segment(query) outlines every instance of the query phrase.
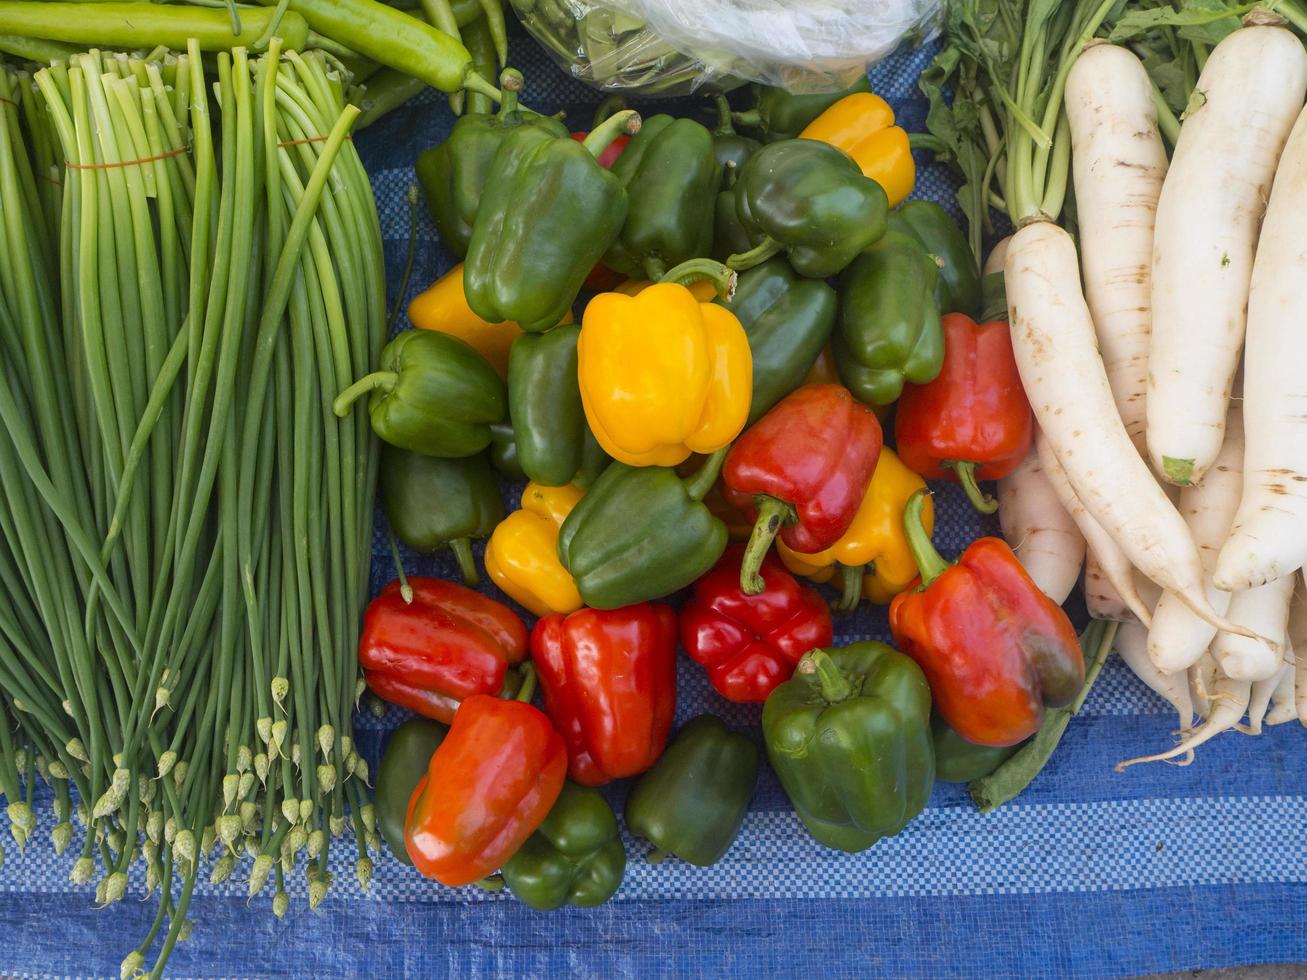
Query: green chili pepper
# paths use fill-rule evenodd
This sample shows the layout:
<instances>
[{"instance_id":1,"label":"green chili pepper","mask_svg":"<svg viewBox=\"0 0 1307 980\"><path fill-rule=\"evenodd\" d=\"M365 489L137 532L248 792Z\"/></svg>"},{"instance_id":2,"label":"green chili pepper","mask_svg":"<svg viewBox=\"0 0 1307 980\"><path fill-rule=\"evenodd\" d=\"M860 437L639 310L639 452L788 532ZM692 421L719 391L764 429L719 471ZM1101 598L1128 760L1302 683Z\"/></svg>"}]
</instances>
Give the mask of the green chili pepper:
<instances>
[{"instance_id":1,"label":"green chili pepper","mask_svg":"<svg viewBox=\"0 0 1307 980\"><path fill-rule=\"evenodd\" d=\"M895 835L926 806L936 777L930 727L931 694L924 675L914 661L883 643L863 642L840 649L814 650L805 655L792 678L775 689L766 701L761 722L770 763L804 825L819 843L848 852L862 851L886 836Z\"/></svg>"},{"instance_id":2,"label":"green chili pepper","mask_svg":"<svg viewBox=\"0 0 1307 980\"><path fill-rule=\"evenodd\" d=\"M509 889L523 902L534 909L548 911L567 905L591 907L605 903L620 887L624 876L626 857L613 810L599 791L567 781L553 807L537 830L503 867L502 876Z\"/></svg>"},{"instance_id":3,"label":"green chili pepper","mask_svg":"<svg viewBox=\"0 0 1307 980\"><path fill-rule=\"evenodd\" d=\"M705 713L683 725L654 766L638 779L628 795L625 812L628 829L655 844L646 859L655 864L671 854L691 864L706 868L723 858L738 834L756 788L760 752L752 740L729 729L718 717Z\"/></svg>"},{"instance_id":4,"label":"green chili pepper","mask_svg":"<svg viewBox=\"0 0 1307 980\"><path fill-rule=\"evenodd\" d=\"M786 252L795 271L810 278L825 278L838 274L865 248L880 239L886 229L888 200L881 186L864 176L855 161L834 146L811 140L796 139L769 144L758 151L745 163L734 189L739 218L747 234L757 243L750 251L730 257L726 263L737 270L750 268L781 252Z\"/></svg>"},{"instance_id":5,"label":"green chili pepper","mask_svg":"<svg viewBox=\"0 0 1307 980\"><path fill-rule=\"evenodd\" d=\"M748 424L752 424L787 394L799 387L829 338L836 320L837 293L822 280L801 278L794 273L785 259L778 257L740 274L732 301L723 304L737 316L748 335L753 365L753 385Z\"/></svg>"},{"instance_id":6,"label":"green chili pepper","mask_svg":"<svg viewBox=\"0 0 1307 980\"><path fill-rule=\"evenodd\" d=\"M504 98L496 115L469 114L459 118L446 140L420 154L414 167L442 243L461 259L467 254L474 224L496 153L510 134L523 127L532 127L551 139L567 138L568 130L559 120L519 109L516 96L522 85L521 73L507 68L499 79Z\"/></svg>"},{"instance_id":7,"label":"green chili pepper","mask_svg":"<svg viewBox=\"0 0 1307 980\"><path fill-rule=\"evenodd\" d=\"M840 278L840 321L832 344L841 380L857 398L867 404L886 405L899 398L904 382L925 383L936 377L942 368L944 346L940 314L934 296L939 267L912 237L892 231L856 258Z\"/></svg>"},{"instance_id":8,"label":"green chili pepper","mask_svg":"<svg viewBox=\"0 0 1307 980\"><path fill-rule=\"evenodd\" d=\"M720 182L720 168L716 160L713 135L697 121L657 114L643 121L641 128L610 168L626 188L628 213L619 235L604 257L604 265L632 278L660 279L668 269L692 258L704 256L711 247L713 207Z\"/></svg>"},{"instance_id":9,"label":"green chili pepper","mask_svg":"<svg viewBox=\"0 0 1307 980\"><path fill-rule=\"evenodd\" d=\"M981 305L981 285L978 265L966 237L945 210L935 202L914 200L904 203L889 215L889 230L906 234L916 240L939 268L935 292L936 302L941 315L958 312L975 317Z\"/></svg>"},{"instance_id":10,"label":"green chili pepper","mask_svg":"<svg viewBox=\"0 0 1307 980\"><path fill-rule=\"evenodd\" d=\"M490 425L503 420L507 409L504 383L486 359L463 340L435 331L411 329L400 333L382 349L379 370L356 381L336 398L332 409L343 418L362 394L370 393L368 409L373 430L378 438L391 445L432 456L461 457L476 454L491 443Z\"/></svg>"},{"instance_id":11,"label":"green chili pepper","mask_svg":"<svg viewBox=\"0 0 1307 980\"><path fill-rule=\"evenodd\" d=\"M408 803L420 779L426 775L430 759L447 734L447 727L428 719L419 717L403 722L388 738L377 776L375 802L378 829L394 856L404 864L412 866L405 844L405 828Z\"/></svg>"},{"instance_id":12,"label":"green chili pepper","mask_svg":"<svg viewBox=\"0 0 1307 980\"><path fill-rule=\"evenodd\" d=\"M666 596L692 583L714 565L727 548L727 528L701 501L718 476L725 454L724 448L711 456L694 476L683 481L673 470L661 467L633 467L614 462L603 472L565 520L559 533L558 552L561 563L571 574L586 605L606 610Z\"/></svg>"},{"instance_id":13,"label":"green chili pepper","mask_svg":"<svg viewBox=\"0 0 1307 980\"><path fill-rule=\"evenodd\" d=\"M965 740L937 714L932 717L931 727L937 779L943 782L964 783L989 775L1018 750L1019 745L999 748L980 746Z\"/></svg>"},{"instance_id":14,"label":"green chili pepper","mask_svg":"<svg viewBox=\"0 0 1307 980\"><path fill-rule=\"evenodd\" d=\"M397 538L410 548L425 554L449 546L457 561L464 581L469 586L477 585L478 577L470 541L488 537L506 513L488 458L483 454L454 459L432 457L386 445L382 451L379 479L386 516Z\"/></svg>"},{"instance_id":15,"label":"green chili pepper","mask_svg":"<svg viewBox=\"0 0 1307 980\"><path fill-rule=\"evenodd\" d=\"M794 138L829 107L846 96L858 92L871 92L869 80L864 74L847 89L838 92L806 95L794 95L781 88L759 85L752 86L757 97L753 110L733 114L734 121L742 126L761 130L764 139L769 142Z\"/></svg>"},{"instance_id":16,"label":"green chili pepper","mask_svg":"<svg viewBox=\"0 0 1307 980\"><path fill-rule=\"evenodd\" d=\"M614 115L590 133L582 143L566 138L555 138L535 127L518 127L504 140L490 170L478 210L464 270L464 288L471 309L487 322L513 321L529 332L541 332L561 322L591 270L616 238L627 216L627 194L619 178L599 166L596 156L639 117L631 109Z\"/></svg>"},{"instance_id":17,"label":"green chili pepper","mask_svg":"<svg viewBox=\"0 0 1307 980\"><path fill-rule=\"evenodd\" d=\"M493 78L499 74L499 65L494 40L485 17L477 16L465 25L461 24L461 39L471 56L474 69L484 78ZM494 112L494 103L485 93L473 91L467 94L466 107L469 114L488 114ZM454 10L456 21L459 11ZM501 80L501 97L503 97Z\"/></svg>"},{"instance_id":18,"label":"green chili pepper","mask_svg":"<svg viewBox=\"0 0 1307 980\"><path fill-rule=\"evenodd\" d=\"M515 341L510 353L508 376L509 402L519 466L529 480L546 487L572 483L584 486L593 481L609 460L586 423L578 382L577 342L581 329L578 324L561 325L545 333L523 335Z\"/></svg>"}]
</instances>

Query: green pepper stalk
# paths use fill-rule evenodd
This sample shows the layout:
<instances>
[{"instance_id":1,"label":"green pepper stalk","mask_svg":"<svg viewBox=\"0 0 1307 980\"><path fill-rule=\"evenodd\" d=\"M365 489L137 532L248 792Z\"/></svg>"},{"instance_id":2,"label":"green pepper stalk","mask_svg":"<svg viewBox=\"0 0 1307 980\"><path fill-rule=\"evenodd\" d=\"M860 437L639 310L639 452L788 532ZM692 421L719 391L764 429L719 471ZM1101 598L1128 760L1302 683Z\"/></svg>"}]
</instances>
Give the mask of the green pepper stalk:
<instances>
[{"instance_id":1,"label":"green pepper stalk","mask_svg":"<svg viewBox=\"0 0 1307 980\"><path fill-rule=\"evenodd\" d=\"M734 297L738 276L736 272L723 263L708 258L696 258L685 261L669 270L659 278L659 282L689 285L698 281L707 281L713 284L718 297L722 300L729 303Z\"/></svg>"}]
</instances>

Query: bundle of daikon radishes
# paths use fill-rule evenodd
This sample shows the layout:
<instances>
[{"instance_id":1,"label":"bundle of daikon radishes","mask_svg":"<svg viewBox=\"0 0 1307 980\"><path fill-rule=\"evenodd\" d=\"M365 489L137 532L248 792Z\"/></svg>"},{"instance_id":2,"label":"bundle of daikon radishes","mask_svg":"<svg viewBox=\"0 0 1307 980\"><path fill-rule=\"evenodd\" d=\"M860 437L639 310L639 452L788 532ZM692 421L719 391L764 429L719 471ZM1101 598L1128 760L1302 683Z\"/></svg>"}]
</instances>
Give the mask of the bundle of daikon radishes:
<instances>
[{"instance_id":1,"label":"bundle of daikon radishes","mask_svg":"<svg viewBox=\"0 0 1307 980\"><path fill-rule=\"evenodd\" d=\"M967 182L958 198L1004 208L1017 230L990 252L985 272L1002 280L1016 359L1040 429L1031 457L998 488L1004 533L1041 589L1062 603L1081 579L1091 616L1120 622L1115 648L1136 674L1177 709L1177 743L1156 755L1125 761L1192 760L1194 748L1230 728L1257 735L1264 725L1307 718L1307 665L1295 673L1294 647L1307 650L1307 603L1301 571L1307 560L1307 52L1289 20L1271 8L1176 4L1124 8L1108 0L962 0L948 16L949 47L922 82L932 101L930 127L937 138L952 134L953 162ZM947 83L957 94L948 107L939 94ZM1176 79L1187 71L1192 81L1178 92Z\"/></svg>"}]
</instances>

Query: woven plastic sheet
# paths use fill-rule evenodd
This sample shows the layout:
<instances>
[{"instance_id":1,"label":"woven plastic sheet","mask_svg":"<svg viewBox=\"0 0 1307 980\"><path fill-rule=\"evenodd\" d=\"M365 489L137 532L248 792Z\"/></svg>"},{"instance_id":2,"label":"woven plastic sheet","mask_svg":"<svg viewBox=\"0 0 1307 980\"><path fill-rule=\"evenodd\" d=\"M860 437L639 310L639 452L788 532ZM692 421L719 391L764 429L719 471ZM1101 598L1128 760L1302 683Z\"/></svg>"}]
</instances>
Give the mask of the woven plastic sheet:
<instances>
[{"instance_id":1,"label":"woven plastic sheet","mask_svg":"<svg viewBox=\"0 0 1307 980\"><path fill-rule=\"evenodd\" d=\"M383 855L367 896L354 884L352 840L332 846L334 887L320 910L310 913L302 875L287 880L293 903L285 921L272 917L269 893L247 905L243 880L199 888L193 907L194 936L175 950L168 975L199 977L672 977L1111 977L1247 963L1307 960L1307 736L1297 724L1280 726L1255 739L1230 733L1203 747L1192 767L1140 766L1116 775L1115 762L1169 745L1175 714L1112 659L1048 768L1019 799L988 816L976 813L961 787L938 785L927 810L899 836L852 857L817 847L805 833L771 773L765 770L742 834L720 865L701 870L673 860L651 868L628 837L628 876L614 901L597 909L535 913L508 896L441 888ZM102 911L93 909L91 892L68 884L72 853L56 860L48 846L49 806L42 804L41 824L25 857L10 848L0 875L0 977L117 976L122 955L147 931L154 909L135 874L126 900ZM445 135L452 122L444 103L430 94L357 137L381 206L393 302L408 239L407 190L416 153ZM528 77L526 97L534 108L588 121L595 95L557 70L527 38L514 37L513 59ZM928 53L898 55L875 70L872 84L895 105L908 129L920 129L925 110L914 84ZM678 718L710 710L755 734L759 708L728 704L713 693L696 666L681 658ZM939 485L937 542L948 557L995 523L978 518L954 487ZM411 295L453 265L422 216ZM889 637L883 612L866 607L837 621L838 641ZM383 734L408 715L392 710L383 720L360 716L358 742L376 773ZM953 205L953 186L939 171L925 167L916 194ZM404 555L408 571L455 576L453 561ZM372 576L376 590L392 575L380 524ZM687 114L707 107L689 100L661 106ZM504 486L505 499L514 507L520 487ZM608 791L619 805L627 788L621 783Z\"/></svg>"}]
</instances>

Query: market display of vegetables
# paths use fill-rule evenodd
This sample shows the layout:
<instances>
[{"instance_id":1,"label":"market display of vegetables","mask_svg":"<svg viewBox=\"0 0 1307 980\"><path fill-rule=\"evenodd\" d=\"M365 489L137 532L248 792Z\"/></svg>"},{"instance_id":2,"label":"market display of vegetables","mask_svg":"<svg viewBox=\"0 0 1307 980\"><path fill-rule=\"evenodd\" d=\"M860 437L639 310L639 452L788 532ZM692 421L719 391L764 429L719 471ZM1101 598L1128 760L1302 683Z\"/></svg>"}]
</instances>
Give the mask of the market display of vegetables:
<instances>
[{"instance_id":1,"label":"market display of vegetables","mask_svg":"<svg viewBox=\"0 0 1307 980\"><path fill-rule=\"evenodd\" d=\"M0 790L19 851L34 841L34 799L52 801L55 851L77 850L70 877L106 906L122 899L138 862L159 912L122 967L159 976L181 938L197 880L240 878L284 916L289 875L304 875L311 907L327 899L331 849L351 848L360 888L392 857L439 887L484 889L541 911L599 905L620 894L628 862L716 865L734 845L761 782L783 795L814 842L868 861L926 807L937 781L962 783L985 812L1018 796L1041 772L1113 650L1180 715L1176 744L1120 764L1187 758L1218 733L1307 718L1307 679L1294 665L1295 587L1307 556L1307 450L1300 424L1307 148L1307 14L1210 5L1010 2L997 19L967 0L948 5L942 52L921 79L928 132L909 134L867 80L824 94L721 82L657 114L607 102L585 130L530 109L531 80L509 66L502 4L426 0L412 13L372 0L302 0L246 6L0 0L0 207L6 238L0 281ZM413 176L448 263L389 317L378 207L350 130L429 86L461 116L437 146L415 147ZM938 546L932 488L955 482L993 530L955 549ZM560 54L600 43L553 0L516 4ZM955 169L964 224L914 193L922 151ZM369 709L402 717L372 771L352 725L363 696ZM677 725L678 669L700 672L718 707ZM409 555L445 554L458 579L405 571ZM391 582L369 594L375 510ZM1091 623L1079 634L1067 610L1082 571ZM875 606L879 633L849 638L846 615Z\"/></svg>"}]
</instances>

